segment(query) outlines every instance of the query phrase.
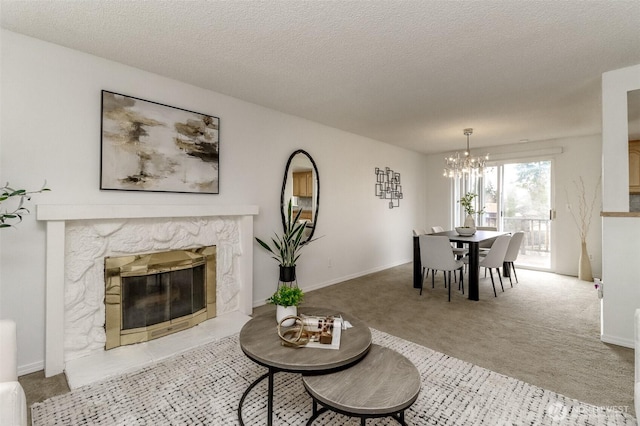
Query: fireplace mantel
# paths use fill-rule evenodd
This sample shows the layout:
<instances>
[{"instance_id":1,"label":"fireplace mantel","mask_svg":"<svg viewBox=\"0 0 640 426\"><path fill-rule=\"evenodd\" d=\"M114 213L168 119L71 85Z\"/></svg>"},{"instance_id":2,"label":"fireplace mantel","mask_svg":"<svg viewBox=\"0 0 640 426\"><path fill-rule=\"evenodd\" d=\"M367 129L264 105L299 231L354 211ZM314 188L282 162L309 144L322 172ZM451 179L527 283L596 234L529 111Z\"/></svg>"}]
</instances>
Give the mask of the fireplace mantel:
<instances>
[{"instance_id":1,"label":"fireplace mantel","mask_svg":"<svg viewBox=\"0 0 640 426\"><path fill-rule=\"evenodd\" d=\"M46 222L46 280L45 367L45 375L49 377L64 372L64 326L65 262L65 235L66 222L73 221L125 220L138 219L234 217L239 224L241 257L239 255L240 298L238 310L247 315L252 314L253 236L253 216L258 214L258 206L250 205L42 205L37 205L36 219Z\"/></svg>"},{"instance_id":2,"label":"fireplace mantel","mask_svg":"<svg viewBox=\"0 0 640 426\"><path fill-rule=\"evenodd\" d=\"M182 217L241 216L250 216L258 214L258 206L250 205L231 206L223 205L45 205L39 204L37 208L37 220L44 221L96 220L101 219L161 218Z\"/></svg>"}]
</instances>

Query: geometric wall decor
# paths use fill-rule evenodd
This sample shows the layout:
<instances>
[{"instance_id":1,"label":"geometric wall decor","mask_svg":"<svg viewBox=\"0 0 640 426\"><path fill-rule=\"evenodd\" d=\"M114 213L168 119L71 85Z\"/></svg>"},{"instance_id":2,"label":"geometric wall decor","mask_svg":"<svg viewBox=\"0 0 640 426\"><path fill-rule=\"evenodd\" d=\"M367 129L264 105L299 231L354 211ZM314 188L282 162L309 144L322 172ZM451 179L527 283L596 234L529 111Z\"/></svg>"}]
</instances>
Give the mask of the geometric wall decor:
<instances>
[{"instance_id":1,"label":"geometric wall decor","mask_svg":"<svg viewBox=\"0 0 640 426\"><path fill-rule=\"evenodd\" d=\"M389 208L399 207L399 200L403 198L400 173L395 172L388 167L387 166L384 170L377 167L375 169L376 178L375 191L375 195L381 199L389 200Z\"/></svg>"}]
</instances>

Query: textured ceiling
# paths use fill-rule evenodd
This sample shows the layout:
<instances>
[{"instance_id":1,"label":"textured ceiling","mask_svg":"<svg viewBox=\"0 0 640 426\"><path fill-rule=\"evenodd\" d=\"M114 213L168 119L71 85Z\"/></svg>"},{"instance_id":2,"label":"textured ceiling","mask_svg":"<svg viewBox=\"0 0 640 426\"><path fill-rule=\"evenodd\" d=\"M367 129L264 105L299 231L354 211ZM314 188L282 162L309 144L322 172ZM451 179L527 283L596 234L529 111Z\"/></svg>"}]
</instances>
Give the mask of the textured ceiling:
<instances>
[{"instance_id":1,"label":"textured ceiling","mask_svg":"<svg viewBox=\"0 0 640 426\"><path fill-rule=\"evenodd\" d=\"M601 133L601 73L640 63L640 1L365 1L35 1L1 1L2 28L89 53L344 130L425 153L463 148L466 143L462 128L473 127L472 148L537 140Z\"/></svg>"}]
</instances>

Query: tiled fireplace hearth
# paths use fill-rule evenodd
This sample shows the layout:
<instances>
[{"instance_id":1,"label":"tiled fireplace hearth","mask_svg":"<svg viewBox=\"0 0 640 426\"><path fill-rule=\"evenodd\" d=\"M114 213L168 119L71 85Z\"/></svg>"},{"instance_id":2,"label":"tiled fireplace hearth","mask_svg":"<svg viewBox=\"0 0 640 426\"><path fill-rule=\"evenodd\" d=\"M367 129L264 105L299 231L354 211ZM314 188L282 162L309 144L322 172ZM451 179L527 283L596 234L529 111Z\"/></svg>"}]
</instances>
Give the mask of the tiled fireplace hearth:
<instances>
[{"instance_id":1,"label":"tiled fireplace hearth","mask_svg":"<svg viewBox=\"0 0 640 426\"><path fill-rule=\"evenodd\" d=\"M46 222L46 286L45 373L47 377L64 372L65 363L104 352L105 333L104 328L105 311L104 302L104 257L215 245L217 249L217 268L216 311L222 317L236 313L251 315L252 308L253 218L259 211L256 206L125 205L37 205L37 220Z\"/></svg>"}]
</instances>

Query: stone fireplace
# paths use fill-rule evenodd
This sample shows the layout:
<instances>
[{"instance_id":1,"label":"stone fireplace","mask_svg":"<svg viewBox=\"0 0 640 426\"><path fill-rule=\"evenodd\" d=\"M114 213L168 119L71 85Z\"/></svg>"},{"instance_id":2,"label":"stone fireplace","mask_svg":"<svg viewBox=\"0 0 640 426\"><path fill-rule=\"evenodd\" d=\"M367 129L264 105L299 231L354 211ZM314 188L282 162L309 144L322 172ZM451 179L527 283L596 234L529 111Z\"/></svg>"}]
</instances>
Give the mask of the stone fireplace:
<instances>
[{"instance_id":1,"label":"stone fireplace","mask_svg":"<svg viewBox=\"0 0 640 426\"><path fill-rule=\"evenodd\" d=\"M115 205L37 205L37 220L47 222L46 263L45 373L47 377L63 372L67 362L103 351L106 341L105 322L105 306L104 257L125 256L169 250L187 250L195 247L216 246L216 275L215 308L217 315L237 311L250 316L252 310L253 237L253 216L259 212L257 206Z\"/></svg>"}]
</instances>

